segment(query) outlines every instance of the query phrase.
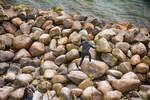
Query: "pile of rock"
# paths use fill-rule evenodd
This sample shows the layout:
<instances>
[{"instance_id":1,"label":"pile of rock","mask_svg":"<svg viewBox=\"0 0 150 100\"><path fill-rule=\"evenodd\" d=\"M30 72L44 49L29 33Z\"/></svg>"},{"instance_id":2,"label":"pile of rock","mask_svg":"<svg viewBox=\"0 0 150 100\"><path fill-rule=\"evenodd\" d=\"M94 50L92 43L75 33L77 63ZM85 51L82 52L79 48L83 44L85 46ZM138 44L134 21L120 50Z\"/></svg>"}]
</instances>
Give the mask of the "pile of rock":
<instances>
[{"instance_id":1,"label":"pile of rock","mask_svg":"<svg viewBox=\"0 0 150 100\"><path fill-rule=\"evenodd\" d=\"M20 10L15 10L17 14L14 14L7 19L3 19L0 25L0 95L0 100L19 100L23 97L24 91L23 83L27 81L36 87L33 100L61 100L78 100L129 100L127 99L138 100L148 99L150 96L150 85L145 85L150 83L150 74L149 70L150 60L150 53L149 30L146 28L134 28L129 22L109 23L93 18L87 18L89 17L73 14L68 14L63 11L45 11L33 9L28 9L24 11ZM96 45L97 49L89 49L92 56L92 61L90 64L88 58L85 58L82 65L82 69L79 71L77 67L80 61L80 53L81 49L78 45L87 38L89 38L92 45ZM11 7L9 10L13 10Z\"/></svg>"}]
</instances>

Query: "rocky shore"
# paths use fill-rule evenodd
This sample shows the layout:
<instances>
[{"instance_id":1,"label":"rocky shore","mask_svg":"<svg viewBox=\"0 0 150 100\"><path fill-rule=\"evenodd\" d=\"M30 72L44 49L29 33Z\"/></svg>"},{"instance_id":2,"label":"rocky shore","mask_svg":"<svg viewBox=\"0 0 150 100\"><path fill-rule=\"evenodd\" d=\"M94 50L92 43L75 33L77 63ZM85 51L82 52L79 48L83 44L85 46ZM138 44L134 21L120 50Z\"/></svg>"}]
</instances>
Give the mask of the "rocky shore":
<instances>
[{"instance_id":1,"label":"rocky shore","mask_svg":"<svg viewBox=\"0 0 150 100\"><path fill-rule=\"evenodd\" d=\"M36 89L33 100L148 100L150 97L150 72L149 68L150 64L150 47L149 30L146 28L133 27L130 22L123 22L109 23L96 18L90 18L87 16L83 16L75 14L68 14L63 11L58 11L54 9L47 11L32 9L23 9L12 6L7 7L3 6L0 6L0 100L22 100L24 89L23 83L26 81L30 82ZM91 43L97 47L96 50L91 48L90 52L92 56L92 61L90 64L88 58L85 58L82 65L82 69L78 71L78 65L80 61L80 55L81 47L78 46L81 42L88 37Z\"/></svg>"}]
</instances>

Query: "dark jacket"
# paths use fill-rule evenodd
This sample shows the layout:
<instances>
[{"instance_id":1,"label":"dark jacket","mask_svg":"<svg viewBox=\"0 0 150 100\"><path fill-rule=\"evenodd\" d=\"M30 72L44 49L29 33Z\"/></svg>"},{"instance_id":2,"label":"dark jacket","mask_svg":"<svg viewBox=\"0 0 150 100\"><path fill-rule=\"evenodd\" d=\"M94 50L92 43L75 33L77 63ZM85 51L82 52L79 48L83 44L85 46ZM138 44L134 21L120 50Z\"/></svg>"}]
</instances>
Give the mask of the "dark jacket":
<instances>
[{"instance_id":1,"label":"dark jacket","mask_svg":"<svg viewBox=\"0 0 150 100\"><path fill-rule=\"evenodd\" d=\"M34 94L35 90L34 87L31 85L27 86L29 87L25 87L24 92L24 94L23 99L27 98L27 88L30 88L33 92Z\"/></svg>"},{"instance_id":2,"label":"dark jacket","mask_svg":"<svg viewBox=\"0 0 150 100\"><path fill-rule=\"evenodd\" d=\"M96 47L91 45L89 41L87 40L83 41L79 46L82 46L82 53L87 54L89 53L89 50L91 47L95 49Z\"/></svg>"}]
</instances>

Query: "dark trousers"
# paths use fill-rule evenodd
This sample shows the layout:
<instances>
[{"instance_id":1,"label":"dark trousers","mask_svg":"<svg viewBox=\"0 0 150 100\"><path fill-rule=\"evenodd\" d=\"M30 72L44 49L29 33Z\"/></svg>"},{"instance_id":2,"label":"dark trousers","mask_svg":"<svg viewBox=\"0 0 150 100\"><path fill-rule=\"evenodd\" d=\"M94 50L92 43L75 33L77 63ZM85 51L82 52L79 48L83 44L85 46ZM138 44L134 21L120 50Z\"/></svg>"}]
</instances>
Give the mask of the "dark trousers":
<instances>
[{"instance_id":1,"label":"dark trousers","mask_svg":"<svg viewBox=\"0 0 150 100\"><path fill-rule=\"evenodd\" d=\"M81 58L79 66L81 66L83 61L85 57L85 56L89 56L89 60L91 63L91 55L88 51L88 53L82 53L81 51Z\"/></svg>"}]
</instances>

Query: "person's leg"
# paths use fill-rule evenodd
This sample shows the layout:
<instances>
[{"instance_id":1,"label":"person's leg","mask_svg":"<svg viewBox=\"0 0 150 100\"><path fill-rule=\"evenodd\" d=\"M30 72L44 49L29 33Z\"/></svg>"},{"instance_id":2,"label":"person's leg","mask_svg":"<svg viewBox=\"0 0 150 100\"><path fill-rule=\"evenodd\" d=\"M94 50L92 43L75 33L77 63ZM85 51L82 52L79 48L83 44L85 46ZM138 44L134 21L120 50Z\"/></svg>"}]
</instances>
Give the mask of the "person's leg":
<instances>
[{"instance_id":1,"label":"person's leg","mask_svg":"<svg viewBox=\"0 0 150 100\"><path fill-rule=\"evenodd\" d=\"M89 53L88 54L90 63L91 61L91 54Z\"/></svg>"},{"instance_id":2,"label":"person's leg","mask_svg":"<svg viewBox=\"0 0 150 100\"><path fill-rule=\"evenodd\" d=\"M82 52L81 54L81 58L79 66L81 66L85 56Z\"/></svg>"}]
</instances>

